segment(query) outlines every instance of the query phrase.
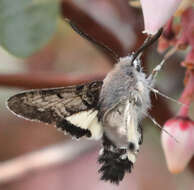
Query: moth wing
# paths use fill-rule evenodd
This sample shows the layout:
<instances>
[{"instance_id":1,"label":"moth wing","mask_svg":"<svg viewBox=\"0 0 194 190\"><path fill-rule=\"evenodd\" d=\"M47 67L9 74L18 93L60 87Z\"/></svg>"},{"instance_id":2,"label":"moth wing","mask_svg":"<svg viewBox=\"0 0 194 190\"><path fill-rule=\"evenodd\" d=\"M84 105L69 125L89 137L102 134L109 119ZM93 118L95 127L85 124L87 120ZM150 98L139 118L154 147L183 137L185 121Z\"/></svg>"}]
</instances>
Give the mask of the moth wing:
<instances>
[{"instance_id":1,"label":"moth wing","mask_svg":"<svg viewBox=\"0 0 194 190\"><path fill-rule=\"evenodd\" d=\"M74 136L78 138L83 136L92 137L96 139L100 138L102 133L102 128L99 123L97 118L98 110L97 106L102 85L102 81L97 81L81 85L66 87L45 89L33 90L23 92L15 95L9 98L7 102L8 108L16 115L30 120L43 122L49 124L54 124L57 128Z\"/></svg>"}]
</instances>

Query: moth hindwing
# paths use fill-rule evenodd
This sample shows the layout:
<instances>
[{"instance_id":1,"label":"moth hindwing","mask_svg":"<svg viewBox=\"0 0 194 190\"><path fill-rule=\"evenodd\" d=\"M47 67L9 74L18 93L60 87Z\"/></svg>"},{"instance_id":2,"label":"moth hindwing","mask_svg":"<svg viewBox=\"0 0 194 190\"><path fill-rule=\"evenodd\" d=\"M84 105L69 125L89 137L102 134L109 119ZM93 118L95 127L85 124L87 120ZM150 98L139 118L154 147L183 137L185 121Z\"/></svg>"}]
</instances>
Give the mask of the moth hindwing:
<instances>
[{"instance_id":1,"label":"moth hindwing","mask_svg":"<svg viewBox=\"0 0 194 190\"><path fill-rule=\"evenodd\" d=\"M72 135L78 138L83 136L90 137L97 139L101 137L101 127L96 117L98 112L97 106L100 92L102 85L102 80L93 82L81 85L66 87L45 89L33 90L23 92L15 95L8 99L7 105L10 110L17 115L26 119L52 124L56 125L57 128Z\"/></svg>"}]
</instances>

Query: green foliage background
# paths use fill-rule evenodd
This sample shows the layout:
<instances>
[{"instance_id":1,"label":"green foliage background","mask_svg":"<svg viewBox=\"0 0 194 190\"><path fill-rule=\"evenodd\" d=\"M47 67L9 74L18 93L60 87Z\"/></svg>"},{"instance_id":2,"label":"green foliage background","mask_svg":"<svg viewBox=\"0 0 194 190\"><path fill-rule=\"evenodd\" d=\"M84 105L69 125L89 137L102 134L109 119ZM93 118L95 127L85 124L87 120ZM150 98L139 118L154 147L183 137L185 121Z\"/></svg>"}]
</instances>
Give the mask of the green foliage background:
<instances>
[{"instance_id":1,"label":"green foliage background","mask_svg":"<svg viewBox=\"0 0 194 190\"><path fill-rule=\"evenodd\" d=\"M57 26L57 19L59 15L59 0L0 0L0 45L13 55L20 57L26 57L31 55L44 46L52 37L56 30Z\"/></svg>"}]
</instances>

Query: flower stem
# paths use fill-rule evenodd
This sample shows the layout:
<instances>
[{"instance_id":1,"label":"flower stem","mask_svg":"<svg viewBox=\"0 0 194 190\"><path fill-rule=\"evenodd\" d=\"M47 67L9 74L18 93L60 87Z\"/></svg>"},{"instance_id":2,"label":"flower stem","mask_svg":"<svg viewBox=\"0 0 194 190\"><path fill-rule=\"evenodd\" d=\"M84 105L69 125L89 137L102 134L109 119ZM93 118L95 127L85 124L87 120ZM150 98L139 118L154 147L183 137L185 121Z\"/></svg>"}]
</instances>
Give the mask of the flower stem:
<instances>
[{"instance_id":1,"label":"flower stem","mask_svg":"<svg viewBox=\"0 0 194 190\"><path fill-rule=\"evenodd\" d=\"M186 84L186 85L180 99L180 103L181 101L184 105L180 108L178 115L181 116L186 116L184 117L188 116L189 108L190 103L192 102L194 91L194 71L190 70L188 70L187 73L188 78Z\"/></svg>"}]
</instances>

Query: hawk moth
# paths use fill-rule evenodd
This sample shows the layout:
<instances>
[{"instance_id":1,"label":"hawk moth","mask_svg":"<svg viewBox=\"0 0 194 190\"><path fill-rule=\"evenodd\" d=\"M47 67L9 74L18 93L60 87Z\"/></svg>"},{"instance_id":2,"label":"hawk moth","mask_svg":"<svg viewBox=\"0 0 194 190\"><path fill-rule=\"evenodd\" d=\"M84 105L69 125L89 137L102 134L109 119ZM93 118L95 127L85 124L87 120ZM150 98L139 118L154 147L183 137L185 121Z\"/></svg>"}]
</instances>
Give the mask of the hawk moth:
<instances>
[{"instance_id":1,"label":"hawk moth","mask_svg":"<svg viewBox=\"0 0 194 190\"><path fill-rule=\"evenodd\" d=\"M98 160L101 165L99 171L101 174L101 179L115 183L119 183L123 179L125 172L130 172L136 160L136 158L143 140L142 127L138 124L146 114L151 105L150 96L151 87L153 83L153 78L150 74L149 78L142 70L140 55L143 49L153 43L160 35L160 30L154 37L147 40L137 52L125 57L121 58L112 70L107 75L103 81L94 81L86 84L82 84L68 87L32 90L23 92L10 97L7 102L8 107L13 113L26 119L52 124L62 131L71 135L76 138L85 137L98 140L102 138L102 148L100 152Z\"/></svg>"}]
</instances>

